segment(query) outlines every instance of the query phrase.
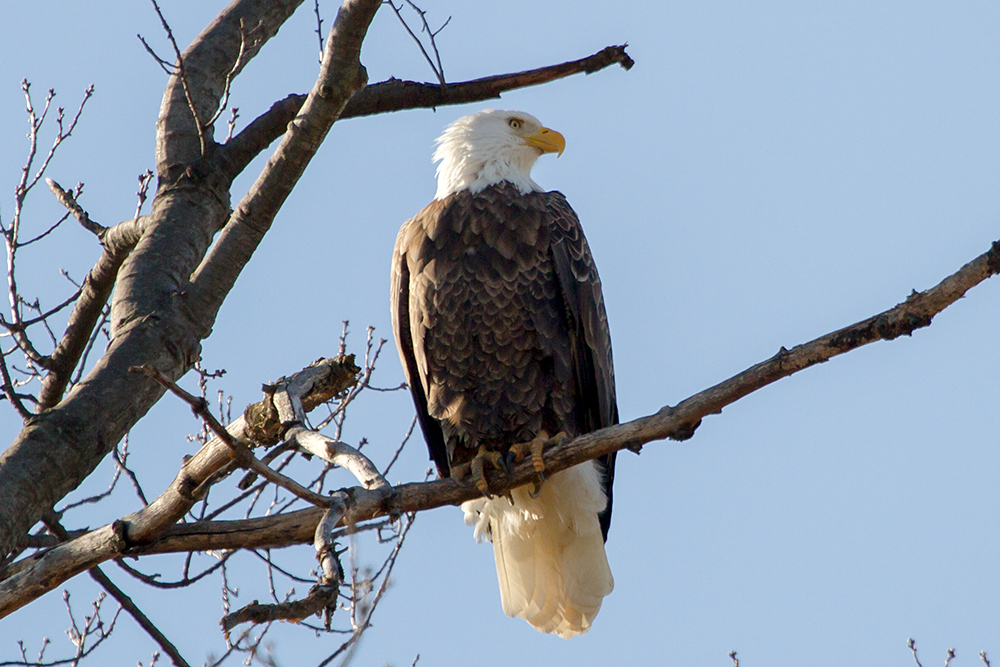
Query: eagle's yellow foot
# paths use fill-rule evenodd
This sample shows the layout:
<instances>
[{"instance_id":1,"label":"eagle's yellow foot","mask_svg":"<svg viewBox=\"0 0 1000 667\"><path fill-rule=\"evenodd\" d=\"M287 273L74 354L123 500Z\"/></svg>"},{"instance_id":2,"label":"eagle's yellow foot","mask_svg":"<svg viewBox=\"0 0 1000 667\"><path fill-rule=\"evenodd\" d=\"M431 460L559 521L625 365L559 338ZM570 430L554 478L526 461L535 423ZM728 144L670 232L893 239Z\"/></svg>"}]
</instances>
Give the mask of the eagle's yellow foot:
<instances>
[{"instance_id":1,"label":"eagle's yellow foot","mask_svg":"<svg viewBox=\"0 0 1000 667\"><path fill-rule=\"evenodd\" d=\"M480 445L477 454L470 462L452 467L450 476L454 479L461 480L471 476L471 480L478 490L488 499L493 499L493 495L490 494L487 481L484 474L484 465L487 460L496 470L504 470L502 456L497 452L488 450L485 445Z\"/></svg>"},{"instance_id":2,"label":"eagle's yellow foot","mask_svg":"<svg viewBox=\"0 0 1000 667\"><path fill-rule=\"evenodd\" d=\"M534 488L528 494L533 498L537 498L545 480L544 472L545 468L543 453L544 448L551 445L560 445L569 439L565 432L560 432L550 438L546 431L541 431L531 441L519 443L512 445L508 455L515 463L523 460L530 455L537 479L533 482Z\"/></svg>"}]
</instances>

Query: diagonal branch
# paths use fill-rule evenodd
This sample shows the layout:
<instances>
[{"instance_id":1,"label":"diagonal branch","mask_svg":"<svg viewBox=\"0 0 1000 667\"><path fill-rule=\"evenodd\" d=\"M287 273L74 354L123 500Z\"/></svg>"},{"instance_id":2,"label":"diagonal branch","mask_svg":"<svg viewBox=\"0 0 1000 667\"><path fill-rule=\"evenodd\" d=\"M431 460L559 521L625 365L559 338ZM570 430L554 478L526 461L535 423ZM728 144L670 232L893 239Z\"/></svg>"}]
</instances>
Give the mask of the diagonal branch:
<instances>
[{"instance_id":1,"label":"diagonal branch","mask_svg":"<svg viewBox=\"0 0 1000 667\"><path fill-rule=\"evenodd\" d=\"M673 407L666 406L655 414L587 434L548 449L545 453L546 468L553 472L626 448L636 450L650 441L667 439L682 440L690 438L704 417L721 412L724 407L773 382L877 340L891 340L930 325L932 318L963 296L971 288L1000 272L1000 241L996 241L990 249L929 290L911 294L903 303L865 320L787 350L783 348L775 356L689 398ZM38 556L33 556L11 566L0 586L0 618L82 571L128 551L132 554L158 550L160 535L165 543L184 532L189 538L196 533L215 535L240 533L240 540L234 546L284 546L294 542L310 542L325 510L317 507L281 515L238 522L205 522L176 527L167 532L160 528L143 548L127 544L124 536L130 517L92 532ZM420 511L459 503L478 497L479 491L471 483L445 479L429 482L397 485L388 499L382 490L370 491L360 487L344 490L352 505L348 510L349 521L358 522L381 516ZM529 459L511 469L509 477L490 470L487 475L491 490L497 493L532 482L535 472ZM189 539L184 549L198 549L209 542ZM207 530L226 523L227 531Z\"/></svg>"},{"instance_id":2,"label":"diagonal branch","mask_svg":"<svg viewBox=\"0 0 1000 667\"><path fill-rule=\"evenodd\" d=\"M451 83L446 87L432 83L422 83L393 79L369 85L354 95L338 118L343 119L417 108L436 108L442 106L464 104L500 97L502 93L517 89L549 82L579 73L593 73L617 63L627 70L635 64L625 51L626 45L607 47L588 57L555 65L520 72L497 75L458 83ZM239 133L221 149L220 156L231 178L239 174L253 158L284 133L286 127L297 115L305 99L304 95L291 95L278 102Z\"/></svg>"},{"instance_id":3,"label":"diagonal branch","mask_svg":"<svg viewBox=\"0 0 1000 667\"><path fill-rule=\"evenodd\" d=\"M112 292L118 272L142 234L144 217L105 229L96 223L90 223L101 228L100 237L105 246L105 250L84 280L80 293L61 339L49 356L49 371L42 382L37 409L39 413L59 403L86 348L91 335Z\"/></svg>"}]
</instances>

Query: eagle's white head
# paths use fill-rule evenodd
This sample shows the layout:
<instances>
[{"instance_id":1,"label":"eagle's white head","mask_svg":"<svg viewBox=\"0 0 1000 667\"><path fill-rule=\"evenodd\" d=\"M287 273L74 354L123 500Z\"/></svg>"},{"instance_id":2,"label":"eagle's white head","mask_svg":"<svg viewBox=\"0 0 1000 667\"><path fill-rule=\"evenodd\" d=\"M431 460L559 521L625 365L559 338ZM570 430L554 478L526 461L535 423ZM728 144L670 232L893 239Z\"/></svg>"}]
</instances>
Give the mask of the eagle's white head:
<instances>
[{"instance_id":1,"label":"eagle's white head","mask_svg":"<svg viewBox=\"0 0 1000 667\"><path fill-rule=\"evenodd\" d=\"M451 194L467 189L476 194L491 185L508 180L524 193L542 190L531 178L529 173L537 159L544 153L555 152L561 155L565 147L565 139L560 133L545 127L531 115L517 111L485 110L456 120L450 124L437 140L438 146L433 156L433 162L440 162L437 168L438 189L434 198L441 200Z\"/></svg>"}]
</instances>

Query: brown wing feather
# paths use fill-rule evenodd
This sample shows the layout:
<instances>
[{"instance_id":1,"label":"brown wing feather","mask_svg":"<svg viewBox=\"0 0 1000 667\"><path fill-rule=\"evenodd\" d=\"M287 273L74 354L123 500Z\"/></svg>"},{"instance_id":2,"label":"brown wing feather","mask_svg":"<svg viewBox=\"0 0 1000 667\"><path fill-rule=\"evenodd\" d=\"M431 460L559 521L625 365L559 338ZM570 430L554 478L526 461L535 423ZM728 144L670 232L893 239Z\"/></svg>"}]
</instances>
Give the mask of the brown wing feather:
<instances>
[{"instance_id":1,"label":"brown wing feather","mask_svg":"<svg viewBox=\"0 0 1000 667\"><path fill-rule=\"evenodd\" d=\"M615 386L611 338L598 272L578 218L562 194L558 192L545 193L553 230L552 256L564 301L568 312L566 320L576 383L576 406L582 434L619 423ZM602 531L606 540L610 524L613 497L612 492L616 453L599 458L604 472L604 485L608 500L606 509L600 516Z\"/></svg>"}]
</instances>

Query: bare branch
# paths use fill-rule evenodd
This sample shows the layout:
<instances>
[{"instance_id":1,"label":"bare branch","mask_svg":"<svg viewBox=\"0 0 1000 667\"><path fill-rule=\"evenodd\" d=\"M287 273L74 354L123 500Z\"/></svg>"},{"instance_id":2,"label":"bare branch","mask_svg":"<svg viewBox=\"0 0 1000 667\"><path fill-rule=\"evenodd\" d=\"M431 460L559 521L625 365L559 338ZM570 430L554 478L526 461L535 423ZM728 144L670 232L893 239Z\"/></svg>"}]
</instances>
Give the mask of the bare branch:
<instances>
[{"instance_id":1,"label":"bare branch","mask_svg":"<svg viewBox=\"0 0 1000 667\"><path fill-rule=\"evenodd\" d=\"M667 406L654 415L600 430L549 448L545 453L546 468L554 472L624 448L636 449L653 440L690 438L704 416L719 413L727 405L779 379L876 340L891 340L930 324L932 317L963 296L972 287L1000 271L1000 240L988 251L925 292L912 294L906 301L876 316L788 350L783 350L772 358L691 397L672 408ZM0 583L0 616L8 614L76 573L139 545L127 540L126 526L140 523L142 515L154 512L159 499L144 510L48 552L44 561L34 561ZM473 484L444 478L436 481L395 486L389 499L384 492L356 487L350 490L349 516L354 523L389 514L419 511L449 504L458 504L480 495ZM201 476L193 478L186 469L179 475L185 498L194 498L199 482L224 466L229 457L207 446L198 453L205 456L197 465ZM491 470L487 475L490 490L499 493L534 480L533 464L527 460L511 469L509 477ZM265 519L257 526L294 520L307 527L309 536L324 513L320 508ZM172 521L167 521L160 513L147 543L157 538ZM173 505L183 504L177 490L166 493Z\"/></svg>"},{"instance_id":2,"label":"bare branch","mask_svg":"<svg viewBox=\"0 0 1000 667\"><path fill-rule=\"evenodd\" d=\"M912 638L908 638L907 643L908 648L912 651L913 658L917 666L918 667L923 667L919 659L917 654L916 643Z\"/></svg>"},{"instance_id":3,"label":"bare branch","mask_svg":"<svg viewBox=\"0 0 1000 667\"><path fill-rule=\"evenodd\" d=\"M416 5L410 0L406 0L407 4L418 14L422 22L422 32L426 33L431 47L435 55L436 61L431 58L420 39L408 25L401 12L402 4L397 8L392 0L384 0L390 6L402 25L410 36L416 43L437 78L442 88L447 87L443 67L435 38L451 20L450 16L437 31L432 31L426 19L426 12Z\"/></svg>"},{"instance_id":4,"label":"bare branch","mask_svg":"<svg viewBox=\"0 0 1000 667\"><path fill-rule=\"evenodd\" d=\"M88 213L78 203L76 198L79 193L75 194L73 192L63 189L57 182L47 177L46 182L52 192L58 201L74 215L83 227L94 234L99 237L108 230L107 228L91 220Z\"/></svg>"},{"instance_id":5,"label":"bare branch","mask_svg":"<svg viewBox=\"0 0 1000 667\"><path fill-rule=\"evenodd\" d=\"M414 431L417 422L417 418L415 414L401 442L395 451L389 462L385 467L383 475L388 475L389 471L397 460L402 451L408 442Z\"/></svg>"},{"instance_id":6,"label":"bare branch","mask_svg":"<svg viewBox=\"0 0 1000 667\"><path fill-rule=\"evenodd\" d=\"M24 396L16 391L16 385L10 374L6 359L7 354L0 354L0 379L2 379L2 385L0 385L0 390L5 398L9 401L22 420L26 421L32 417L32 413L28 410L23 403Z\"/></svg>"},{"instance_id":7,"label":"bare branch","mask_svg":"<svg viewBox=\"0 0 1000 667\"><path fill-rule=\"evenodd\" d=\"M150 45L146 41L142 36L137 34L137 37L151 56L166 74L171 75L175 74L175 68L174 64L160 57Z\"/></svg>"},{"instance_id":8,"label":"bare branch","mask_svg":"<svg viewBox=\"0 0 1000 667\"><path fill-rule=\"evenodd\" d=\"M626 45L606 47L599 52L582 59L527 71L493 76L459 83L450 83L445 89L438 84L413 82L394 79L369 85L354 95L340 114L339 119L359 117L408 109L429 108L469 103L499 97L502 93L529 86L542 84L582 72L589 74L618 63L627 70L635 64L625 51ZM297 115L305 99L304 95L291 95L273 106L234 137L221 152L227 172L233 177L241 172L253 158L284 133L287 126Z\"/></svg>"},{"instance_id":9,"label":"bare branch","mask_svg":"<svg viewBox=\"0 0 1000 667\"><path fill-rule=\"evenodd\" d=\"M202 156L206 155L207 147L207 139L205 133L206 124L202 124L189 84L183 56L173 35L172 31L161 10L156 0L150 0L160 20L167 37L175 53L176 61L172 75L178 76L181 82L186 100L197 130ZM243 54L243 46L241 45L240 53ZM242 20L241 22L241 33L242 31ZM161 59L161 67L163 62Z\"/></svg>"},{"instance_id":10,"label":"bare branch","mask_svg":"<svg viewBox=\"0 0 1000 667\"><path fill-rule=\"evenodd\" d=\"M324 51L323 35L322 28L323 21L320 14L319 0L314 0L314 11L316 18L316 32L319 42L319 62L322 62L322 59Z\"/></svg>"},{"instance_id":11,"label":"bare branch","mask_svg":"<svg viewBox=\"0 0 1000 667\"><path fill-rule=\"evenodd\" d=\"M137 206L133 220L138 220L140 216L142 208L147 198L148 189L152 180L154 174L151 170L147 169L144 173L139 175L138 179L140 187L136 194L137 196Z\"/></svg>"},{"instance_id":12,"label":"bare branch","mask_svg":"<svg viewBox=\"0 0 1000 667\"><path fill-rule=\"evenodd\" d=\"M236 626L243 623L262 624L277 621L288 621L297 622L328 609L336 607L339 591L337 586L317 585L312 587L307 596L300 600L275 604L260 604L255 600L248 605L223 617L220 623L227 635Z\"/></svg>"}]
</instances>

